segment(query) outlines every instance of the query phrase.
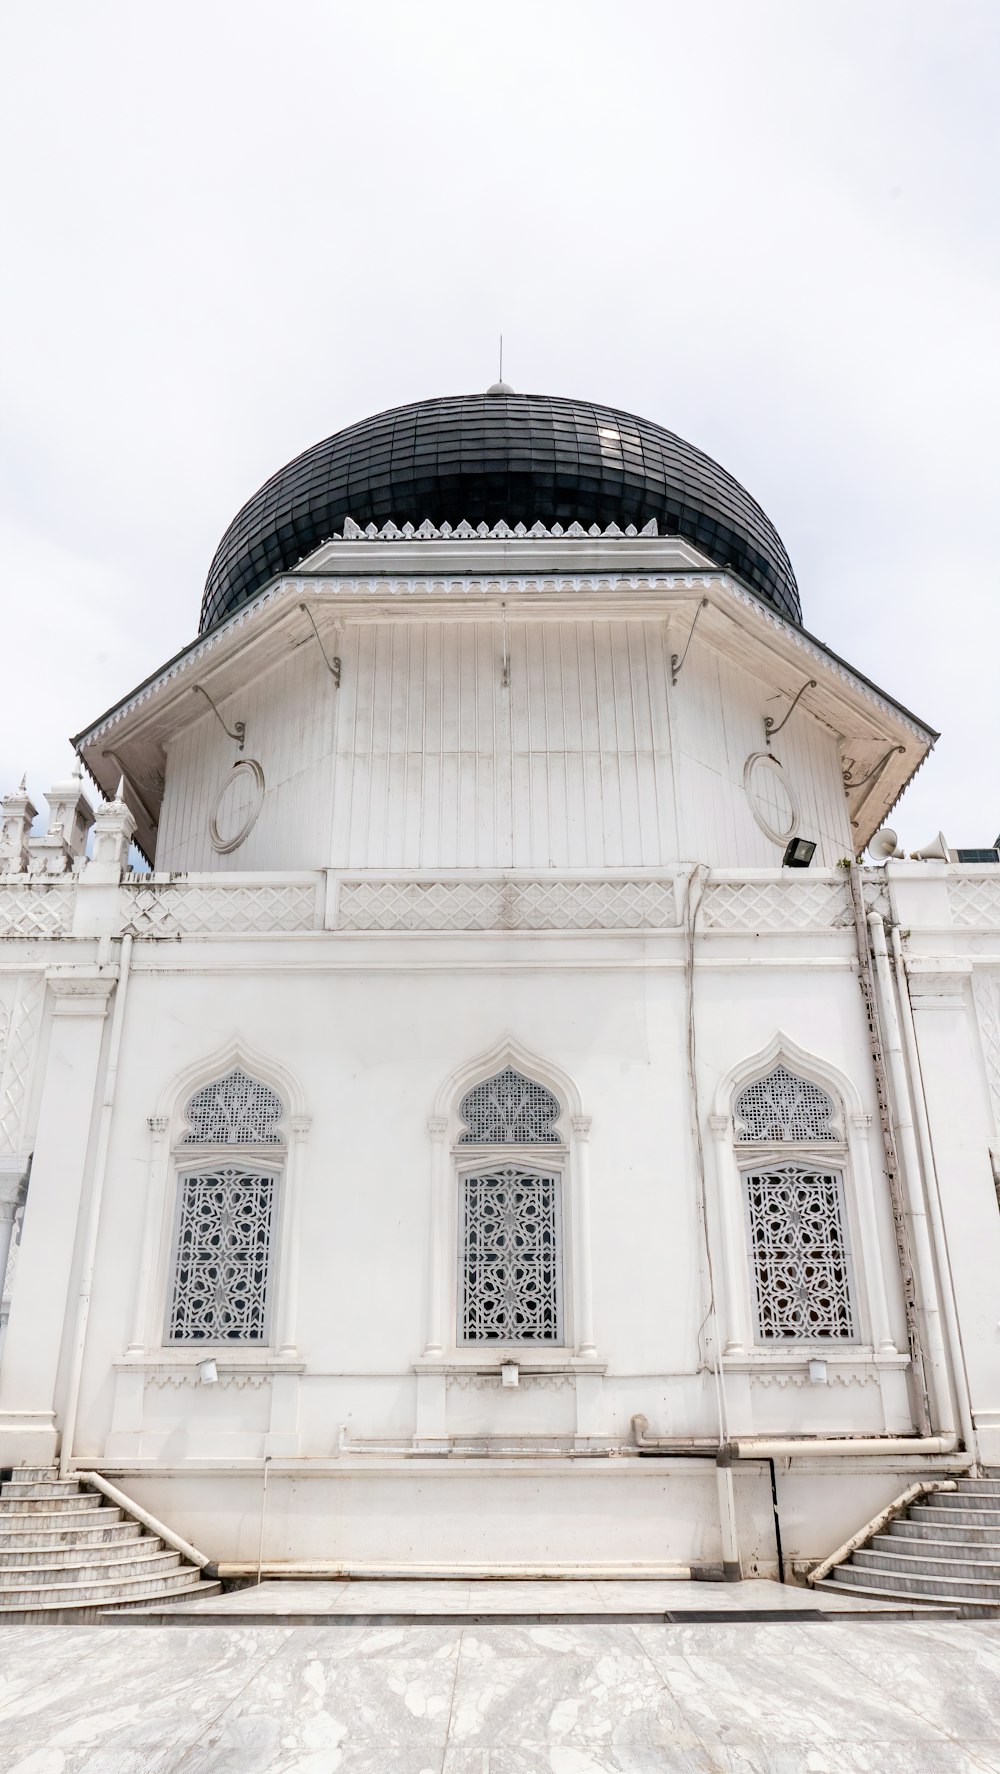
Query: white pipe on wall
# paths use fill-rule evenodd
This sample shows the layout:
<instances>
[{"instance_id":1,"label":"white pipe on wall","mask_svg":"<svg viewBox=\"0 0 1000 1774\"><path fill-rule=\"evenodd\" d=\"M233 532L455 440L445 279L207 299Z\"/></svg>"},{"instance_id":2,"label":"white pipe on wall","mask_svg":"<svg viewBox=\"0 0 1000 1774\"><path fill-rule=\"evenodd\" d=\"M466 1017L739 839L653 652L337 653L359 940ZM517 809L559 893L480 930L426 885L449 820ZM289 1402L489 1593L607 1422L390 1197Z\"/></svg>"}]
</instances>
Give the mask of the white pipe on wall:
<instances>
[{"instance_id":1,"label":"white pipe on wall","mask_svg":"<svg viewBox=\"0 0 1000 1774\"><path fill-rule=\"evenodd\" d=\"M60 1446L60 1474L65 1477L70 1469L78 1410L83 1359L95 1267L100 1216L107 1166L111 1127L133 942L131 934L121 938L117 987L113 1009L92 1183L86 1206L82 1243L80 1280L74 1316L69 1375Z\"/></svg>"},{"instance_id":2,"label":"white pipe on wall","mask_svg":"<svg viewBox=\"0 0 1000 1774\"><path fill-rule=\"evenodd\" d=\"M893 1117L901 1153L903 1178L913 1242L914 1265L919 1287L919 1301L926 1333L926 1353L933 1380L938 1431L946 1437L955 1431L955 1416L932 1248L924 1200L919 1153L912 1118L910 1096L883 919L876 911L868 916L884 1032L884 1044L894 1098Z\"/></svg>"},{"instance_id":3,"label":"white pipe on wall","mask_svg":"<svg viewBox=\"0 0 1000 1774\"><path fill-rule=\"evenodd\" d=\"M894 926L891 932L892 956L895 970L906 1058L913 1087L913 1098L918 1137L923 1164L930 1226L941 1280L943 1309L950 1345L956 1397L963 1439L969 1452L977 1454L977 1444L963 1344L952 1273L938 1177L925 1101L920 1061L901 940L898 928Z\"/></svg>"}]
</instances>

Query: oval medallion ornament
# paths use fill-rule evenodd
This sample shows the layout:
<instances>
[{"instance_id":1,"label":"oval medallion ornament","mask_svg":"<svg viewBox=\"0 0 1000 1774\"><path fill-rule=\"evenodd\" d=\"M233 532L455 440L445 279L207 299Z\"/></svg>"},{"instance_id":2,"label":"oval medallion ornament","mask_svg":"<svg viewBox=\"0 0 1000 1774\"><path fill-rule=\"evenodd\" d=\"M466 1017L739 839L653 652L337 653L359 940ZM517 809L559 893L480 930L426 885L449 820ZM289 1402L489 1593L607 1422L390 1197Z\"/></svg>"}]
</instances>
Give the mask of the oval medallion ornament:
<instances>
[{"instance_id":1,"label":"oval medallion ornament","mask_svg":"<svg viewBox=\"0 0 1000 1774\"><path fill-rule=\"evenodd\" d=\"M262 806L265 788L264 774L261 765L254 759L241 759L233 767L216 794L209 816L209 836L214 849L221 855L229 854L244 842L256 822Z\"/></svg>"},{"instance_id":2,"label":"oval medallion ornament","mask_svg":"<svg viewBox=\"0 0 1000 1774\"><path fill-rule=\"evenodd\" d=\"M754 817L759 827L775 844L784 845L793 834L799 822L799 807L793 790L778 759L767 751L751 753L745 763L743 780L744 790Z\"/></svg>"}]
</instances>

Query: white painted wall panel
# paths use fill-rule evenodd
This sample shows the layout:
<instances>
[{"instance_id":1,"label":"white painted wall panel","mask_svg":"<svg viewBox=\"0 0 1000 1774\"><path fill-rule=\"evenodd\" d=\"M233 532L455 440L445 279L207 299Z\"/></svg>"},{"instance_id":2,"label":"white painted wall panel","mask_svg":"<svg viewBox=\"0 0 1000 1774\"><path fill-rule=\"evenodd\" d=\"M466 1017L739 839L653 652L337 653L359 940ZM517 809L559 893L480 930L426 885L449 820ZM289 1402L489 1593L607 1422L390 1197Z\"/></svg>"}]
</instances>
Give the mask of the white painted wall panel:
<instances>
[{"instance_id":1,"label":"white painted wall panel","mask_svg":"<svg viewBox=\"0 0 1000 1774\"><path fill-rule=\"evenodd\" d=\"M337 692L315 648L303 647L223 704L224 715L247 721L246 754L260 761L268 785L261 815L244 844L225 858L216 855L207 836L211 800L239 754L210 709L193 704L191 726L170 746L157 868L174 870L336 867L383 869L630 867L699 859L713 866L772 866L782 851L757 826L742 787L746 758L764 748L763 713L784 714L788 701L771 701L749 675L696 640L676 687L670 686L670 638L661 619L518 619L506 624L510 684L503 679L504 627L471 610L460 619L394 618L348 622L338 643L343 663L342 688ZM818 862L831 865L851 849L836 741L801 707L774 744L801 807L801 833L818 841Z\"/></svg>"}]
</instances>

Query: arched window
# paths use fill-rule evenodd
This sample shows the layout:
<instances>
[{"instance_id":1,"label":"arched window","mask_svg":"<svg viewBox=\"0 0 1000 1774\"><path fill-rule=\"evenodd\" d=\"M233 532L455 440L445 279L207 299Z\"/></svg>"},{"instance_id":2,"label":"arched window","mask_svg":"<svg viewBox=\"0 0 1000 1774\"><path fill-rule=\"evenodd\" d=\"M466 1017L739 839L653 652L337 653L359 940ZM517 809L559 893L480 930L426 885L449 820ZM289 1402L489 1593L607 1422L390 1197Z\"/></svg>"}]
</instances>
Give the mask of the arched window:
<instances>
[{"instance_id":1,"label":"arched window","mask_svg":"<svg viewBox=\"0 0 1000 1774\"><path fill-rule=\"evenodd\" d=\"M857 1320L844 1183L846 1156L839 1107L825 1090L780 1063L742 1089L735 1102L734 1115L754 1290L756 1333L760 1342L857 1341Z\"/></svg>"},{"instance_id":2,"label":"arched window","mask_svg":"<svg viewBox=\"0 0 1000 1774\"><path fill-rule=\"evenodd\" d=\"M559 1164L533 1162L525 1147L560 1147L561 1139L554 1125L561 1113L560 1101L545 1086L508 1066L466 1093L458 1108L465 1127L457 1142L458 1148L480 1147L475 1164L459 1166L460 1222L458 1297L458 1336L460 1343L559 1344L564 1340L562 1198L562 1176Z\"/></svg>"},{"instance_id":3,"label":"arched window","mask_svg":"<svg viewBox=\"0 0 1000 1774\"><path fill-rule=\"evenodd\" d=\"M266 1343L270 1336L270 1297L284 1139L277 1126L286 1110L277 1093L238 1066L196 1091L185 1106L186 1130L180 1139L185 1158L179 1173L167 1335L171 1343Z\"/></svg>"}]
</instances>

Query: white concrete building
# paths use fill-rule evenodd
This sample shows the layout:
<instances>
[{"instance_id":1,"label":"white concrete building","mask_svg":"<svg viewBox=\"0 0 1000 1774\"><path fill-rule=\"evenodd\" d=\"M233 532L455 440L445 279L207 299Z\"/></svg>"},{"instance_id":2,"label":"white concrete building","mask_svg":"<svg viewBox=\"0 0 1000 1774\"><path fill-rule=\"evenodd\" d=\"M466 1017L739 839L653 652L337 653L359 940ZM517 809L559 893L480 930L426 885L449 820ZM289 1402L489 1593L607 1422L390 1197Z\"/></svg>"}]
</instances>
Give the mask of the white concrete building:
<instances>
[{"instance_id":1,"label":"white concrete building","mask_svg":"<svg viewBox=\"0 0 1000 1774\"><path fill-rule=\"evenodd\" d=\"M0 1368L0 1465L99 1471L219 1562L243 1568L777 1572L772 1470L785 1560L796 1570L823 1557L913 1480L1000 1463L1000 1225L995 1184L1000 1123L1000 866L944 860L855 863L935 740L932 730L803 630L792 568L768 520L724 471L656 425L587 405L496 391L397 410L336 435L275 476L234 521L211 568L199 638L74 741L104 799L94 821L77 779L52 790L49 834L36 839L24 790L4 799L0 868L0 1260L12 1240ZM153 872L127 871L133 833Z\"/></svg>"}]
</instances>

